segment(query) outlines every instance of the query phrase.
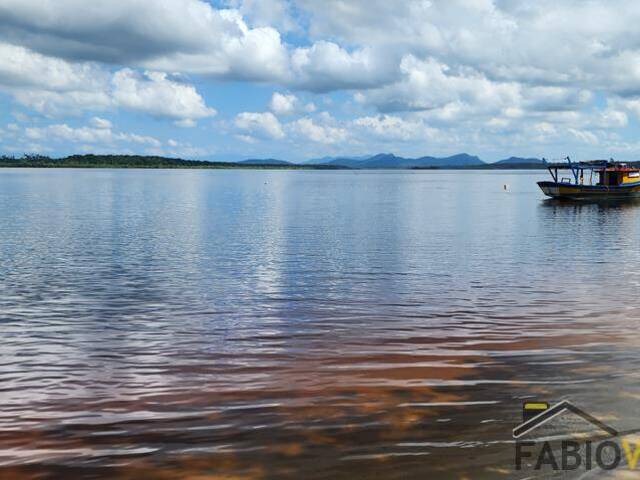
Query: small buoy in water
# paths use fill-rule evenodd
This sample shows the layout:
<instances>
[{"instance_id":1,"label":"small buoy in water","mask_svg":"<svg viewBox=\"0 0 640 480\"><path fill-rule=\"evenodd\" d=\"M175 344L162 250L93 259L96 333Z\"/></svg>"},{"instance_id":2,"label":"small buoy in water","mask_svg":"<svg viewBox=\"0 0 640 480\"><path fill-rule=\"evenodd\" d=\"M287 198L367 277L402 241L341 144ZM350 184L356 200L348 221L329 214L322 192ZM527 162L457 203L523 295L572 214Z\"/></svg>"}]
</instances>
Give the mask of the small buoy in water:
<instances>
[{"instance_id":1,"label":"small buoy in water","mask_svg":"<svg viewBox=\"0 0 640 480\"><path fill-rule=\"evenodd\" d=\"M508 190L508 186L509 185L505 184L503 186L504 191L507 191Z\"/></svg>"}]
</instances>

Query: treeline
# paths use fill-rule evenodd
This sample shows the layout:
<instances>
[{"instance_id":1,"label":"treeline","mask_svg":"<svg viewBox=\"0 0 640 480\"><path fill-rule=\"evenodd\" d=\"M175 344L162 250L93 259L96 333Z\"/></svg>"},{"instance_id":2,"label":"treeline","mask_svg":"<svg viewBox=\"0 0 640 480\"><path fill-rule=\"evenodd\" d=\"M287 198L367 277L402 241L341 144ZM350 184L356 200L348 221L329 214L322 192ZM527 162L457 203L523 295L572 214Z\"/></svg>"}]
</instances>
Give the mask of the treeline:
<instances>
[{"instance_id":1,"label":"treeline","mask_svg":"<svg viewBox=\"0 0 640 480\"><path fill-rule=\"evenodd\" d=\"M100 155L89 154L85 155L74 155L62 158L53 158L41 155L25 155L21 157L0 156L0 167L35 168L140 168L159 169L174 168L207 169L238 168L247 169L264 169L268 168L287 169L335 169L341 167L319 165L267 164L256 165L243 163L200 161L156 156L122 155Z\"/></svg>"}]
</instances>

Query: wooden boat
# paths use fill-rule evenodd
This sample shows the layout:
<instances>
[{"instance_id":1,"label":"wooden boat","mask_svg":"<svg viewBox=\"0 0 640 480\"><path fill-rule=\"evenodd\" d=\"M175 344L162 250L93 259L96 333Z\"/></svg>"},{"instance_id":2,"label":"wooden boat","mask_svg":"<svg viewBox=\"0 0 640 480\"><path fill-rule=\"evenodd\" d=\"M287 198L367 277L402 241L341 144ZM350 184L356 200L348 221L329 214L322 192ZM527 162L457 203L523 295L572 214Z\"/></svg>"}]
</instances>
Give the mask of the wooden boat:
<instances>
[{"instance_id":1,"label":"wooden boat","mask_svg":"<svg viewBox=\"0 0 640 480\"><path fill-rule=\"evenodd\" d=\"M537 183L545 195L554 198L578 200L608 198L625 198L640 197L640 169L623 163L615 162L611 160L599 160L584 162L572 162L568 156L565 164L547 164L548 169L554 181L542 181ZM559 171L568 170L572 173L570 177L559 177Z\"/></svg>"}]
</instances>

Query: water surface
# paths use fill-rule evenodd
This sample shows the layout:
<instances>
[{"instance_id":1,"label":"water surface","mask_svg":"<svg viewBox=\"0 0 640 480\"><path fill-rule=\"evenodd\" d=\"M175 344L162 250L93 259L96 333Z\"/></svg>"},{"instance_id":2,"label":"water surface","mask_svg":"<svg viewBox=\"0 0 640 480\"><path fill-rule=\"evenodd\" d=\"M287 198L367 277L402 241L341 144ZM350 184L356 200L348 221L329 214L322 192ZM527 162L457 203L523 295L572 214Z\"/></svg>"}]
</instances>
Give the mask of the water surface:
<instances>
[{"instance_id":1,"label":"water surface","mask_svg":"<svg viewBox=\"0 0 640 480\"><path fill-rule=\"evenodd\" d=\"M55 170L3 169L0 176L0 471L4 478L303 478L308 479L513 478L512 428L520 421L522 400L568 398L621 429L640 426L637 329L640 270L640 206L636 204L577 204L546 201L535 184L546 172L347 171Z\"/></svg>"}]
</instances>

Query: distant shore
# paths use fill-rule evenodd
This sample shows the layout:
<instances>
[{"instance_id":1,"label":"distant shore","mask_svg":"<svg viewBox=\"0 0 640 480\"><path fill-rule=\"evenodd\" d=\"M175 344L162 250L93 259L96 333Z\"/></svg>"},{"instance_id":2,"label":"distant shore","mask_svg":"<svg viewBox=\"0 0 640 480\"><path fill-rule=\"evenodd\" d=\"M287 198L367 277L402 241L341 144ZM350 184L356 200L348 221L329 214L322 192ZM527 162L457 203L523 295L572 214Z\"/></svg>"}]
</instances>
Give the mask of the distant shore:
<instances>
[{"instance_id":1,"label":"distant shore","mask_svg":"<svg viewBox=\"0 0 640 480\"><path fill-rule=\"evenodd\" d=\"M117 155L89 155L75 155L56 159L45 156L29 155L20 158L8 157L0 157L0 168L108 168L125 169L129 168L146 169L281 169L330 170L348 169L348 167L333 165L303 165L284 163L211 162L207 161L186 160L173 158L153 156Z\"/></svg>"},{"instance_id":2,"label":"distant shore","mask_svg":"<svg viewBox=\"0 0 640 480\"><path fill-rule=\"evenodd\" d=\"M534 163L510 164L496 164L445 166L430 166L366 167L360 168L335 164L297 164L285 162L262 160L250 160L242 162L220 162L189 160L156 156L118 155L88 155L76 155L60 158L54 158L38 155L26 155L22 157L0 157L0 168L110 168L125 169L129 168L146 169L226 169L263 170L267 169L288 170L347 170L370 169L437 170L506 170L545 169L545 165Z\"/></svg>"}]
</instances>

